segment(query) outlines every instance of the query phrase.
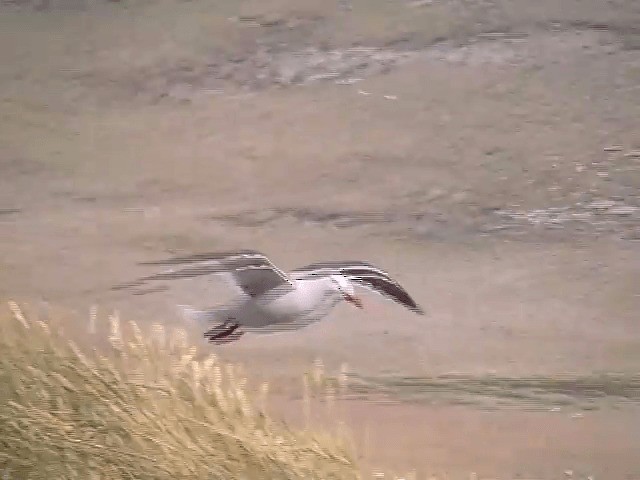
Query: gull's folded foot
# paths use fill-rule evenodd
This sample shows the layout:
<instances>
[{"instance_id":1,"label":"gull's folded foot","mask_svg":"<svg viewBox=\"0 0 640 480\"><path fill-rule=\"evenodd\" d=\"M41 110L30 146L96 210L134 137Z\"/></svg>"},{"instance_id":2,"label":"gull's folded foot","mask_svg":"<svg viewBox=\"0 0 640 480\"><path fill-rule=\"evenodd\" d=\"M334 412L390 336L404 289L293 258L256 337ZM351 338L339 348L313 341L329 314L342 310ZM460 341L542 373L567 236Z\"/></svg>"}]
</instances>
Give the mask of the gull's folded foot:
<instances>
[{"instance_id":1,"label":"gull's folded foot","mask_svg":"<svg viewBox=\"0 0 640 480\"><path fill-rule=\"evenodd\" d=\"M225 323L221 325L209 330L203 334L205 338L207 338L210 343L220 344L220 340L223 343L227 343L227 341L231 341L240 337L243 332L236 332L240 325L238 324ZM229 340L229 337L232 337L232 340Z\"/></svg>"}]
</instances>

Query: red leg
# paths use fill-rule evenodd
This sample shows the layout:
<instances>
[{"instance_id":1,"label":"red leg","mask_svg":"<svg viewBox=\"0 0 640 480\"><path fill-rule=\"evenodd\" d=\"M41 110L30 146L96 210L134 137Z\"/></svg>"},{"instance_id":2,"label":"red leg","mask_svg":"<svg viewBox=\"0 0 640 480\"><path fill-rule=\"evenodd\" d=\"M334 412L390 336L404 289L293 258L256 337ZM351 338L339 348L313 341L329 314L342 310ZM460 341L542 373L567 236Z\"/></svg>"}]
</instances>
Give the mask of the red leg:
<instances>
[{"instance_id":1,"label":"red leg","mask_svg":"<svg viewBox=\"0 0 640 480\"><path fill-rule=\"evenodd\" d=\"M245 332L239 331L241 330L237 330L232 333L222 338L219 338L215 340L210 340L210 342L216 345L221 345L231 343L238 340Z\"/></svg>"},{"instance_id":2,"label":"red leg","mask_svg":"<svg viewBox=\"0 0 640 480\"><path fill-rule=\"evenodd\" d=\"M206 332L204 336L212 343L220 344L221 339L223 343L228 343L228 341L232 341L240 337L243 332L235 332L239 328L239 324L232 324L231 326L221 331L219 326Z\"/></svg>"}]
</instances>

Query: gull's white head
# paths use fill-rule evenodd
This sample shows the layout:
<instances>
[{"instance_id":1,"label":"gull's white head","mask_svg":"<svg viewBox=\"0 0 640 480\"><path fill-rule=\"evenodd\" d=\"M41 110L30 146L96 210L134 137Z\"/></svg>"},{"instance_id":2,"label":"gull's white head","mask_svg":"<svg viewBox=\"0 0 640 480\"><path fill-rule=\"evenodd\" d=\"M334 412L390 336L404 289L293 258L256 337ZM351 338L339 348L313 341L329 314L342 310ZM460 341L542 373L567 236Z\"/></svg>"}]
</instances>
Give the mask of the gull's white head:
<instances>
[{"instance_id":1,"label":"gull's white head","mask_svg":"<svg viewBox=\"0 0 640 480\"><path fill-rule=\"evenodd\" d=\"M333 287L338 293L342 295L343 299L351 303L360 308L364 308L362 302L355 294L355 290L352 284L344 276L340 275L331 275L330 278L332 282Z\"/></svg>"}]
</instances>

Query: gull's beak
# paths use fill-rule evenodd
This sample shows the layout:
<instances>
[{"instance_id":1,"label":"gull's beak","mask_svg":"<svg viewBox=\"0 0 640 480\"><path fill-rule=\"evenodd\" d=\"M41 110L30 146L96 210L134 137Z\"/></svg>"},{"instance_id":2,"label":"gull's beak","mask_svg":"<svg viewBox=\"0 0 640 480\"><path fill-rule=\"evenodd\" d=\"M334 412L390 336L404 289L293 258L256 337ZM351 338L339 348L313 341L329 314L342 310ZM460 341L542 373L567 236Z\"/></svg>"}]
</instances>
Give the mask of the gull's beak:
<instances>
[{"instance_id":1,"label":"gull's beak","mask_svg":"<svg viewBox=\"0 0 640 480\"><path fill-rule=\"evenodd\" d=\"M349 302L362 309L363 308L363 304L361 300L358 297L352 296L348 294L344 294L344 297L347 302Z\"/></svg>"}]
</instances>

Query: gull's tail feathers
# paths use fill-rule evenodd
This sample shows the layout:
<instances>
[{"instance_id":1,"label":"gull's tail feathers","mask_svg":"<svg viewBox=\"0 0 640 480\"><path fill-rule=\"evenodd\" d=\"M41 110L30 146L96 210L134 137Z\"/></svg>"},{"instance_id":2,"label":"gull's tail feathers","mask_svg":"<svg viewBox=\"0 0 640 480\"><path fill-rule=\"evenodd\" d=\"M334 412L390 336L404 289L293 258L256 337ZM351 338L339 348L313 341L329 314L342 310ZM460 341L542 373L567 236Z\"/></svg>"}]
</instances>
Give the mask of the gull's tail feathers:
<instances>
[{"instance_id":1,"label":"gull's tail feathers","mask_svg":"<svg viewBox=\"0 0 640 480\"><path fill-rule=\"evenodd\" d=\"M225 309L219 308L215 308L204 310L200 310L188 305L177 305L184 320L191 323L203 324L218 323L223 323L225 320Z\"/></svg>"}]
</instances>

